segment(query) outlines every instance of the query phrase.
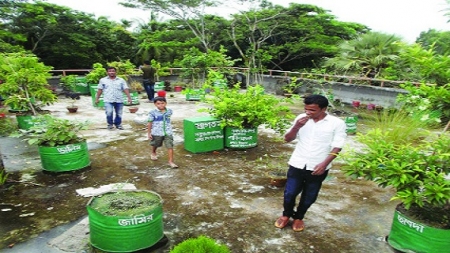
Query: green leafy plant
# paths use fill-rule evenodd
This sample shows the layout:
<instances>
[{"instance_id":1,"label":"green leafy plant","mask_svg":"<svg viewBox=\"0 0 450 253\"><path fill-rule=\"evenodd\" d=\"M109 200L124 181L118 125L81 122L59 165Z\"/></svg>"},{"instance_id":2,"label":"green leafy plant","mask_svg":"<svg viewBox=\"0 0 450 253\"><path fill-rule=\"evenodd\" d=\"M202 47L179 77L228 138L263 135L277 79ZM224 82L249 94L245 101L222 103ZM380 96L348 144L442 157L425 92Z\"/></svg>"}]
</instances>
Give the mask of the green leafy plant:
<instances>
[{"instance_id":1,"label":"green leafy plant","mask_svg":"<svg viewBox=\"0 0 450 253\"><path fill-rule=\"evenodd\" d=\"M196 48L191 48L188 54L178 63L181 67L185 68L181 76L181 77L186 78L191 80L192 86L191 88L200 88L205 81L207 74L208 70L212 68L216 68L220 72L224 71L230 67L233 66L236 60L231 60L229 56L226 55L227 50L221 47L219 51L209 50L208 53L204 53ZM199 87L195 87L196 83Z\"/></svg>"},{"instance_id":2,"label":"green leafy plant","mask_svg":"<svg viewBox=\"0 0 450 253\"><path fill-rule=\"evenodd\" d=\"M212 89L213 87L226 88L227 84L227 81L223 73L211 69L208 70L207 78L203 86L204 89Z\"/></svg>"},{"instance_id":3,"label":"green leafy plant","mask_svg":"<svg viewBox=\"0 0 450 253\"><path fill-rule=\"evenodd\" d=\"M0 186L1 186L5 184L9 175L10 174L6 173L3 169L1 170L0 171Z\"/></svg>"},{"instance_id":4,"label":"green leafy plant","mask_svg":"<svg viewBox=\"0 0 450 253\"><path fill-rule=\"evenodd\" d=\"M93 65L93 69L86 75L86 79L88 83L93 84L98 84L101 78L105 77L107 73L105 69L101 63L94 63Z\"/></svg>"},{"instance_id":5,"label":"green leafy plant","mask_svg":"<svg viewBox=\"0 0 450 253\"><path fill-rule=\"evenodd\" d=\"M37 115L40 110L40 106L52 104L57 101L57 97L52 91L47 79L52 76L48 73L52 68L41 63L35 55L23 53L2 53L0 56L0 80L4 81L0 87L0 93L5 99L4 103L13 109L18 111L30 113Z\"/></svg>"},{"instance_id":6,"label":"green leafy plant","mask_svg":"<svg viewBox=\"0 0 450 253\"><path fill-rule=\"evenodd\" d=\"M406 111L402 109L395 110L382 110L381 112L371 113L366 111L360 112L360 116L364 119L364 124L367 129L378 129L385 134L382 138L391 143L402 144L418 142L428 136L429 132L427 129L427 123L417 118L413 117Z\"/></svg>"},{"instance_id":7,"label":"green leafy plant","mask_svg":"<svg viewBox=\"0 0 450 253\"><path fill-rule=\"evenodd\" d=\"M215 240L210 238L203 235L198 236L200 237L194 238L190 238L180 243L173 248L169 253L188 253L186 252L193 253L227 253L231 252L226 245L218 244Z\"/></svg>"},{"instance_id":8,"label":"green leafy plant","mask_svg":"<svg viewBox=\"0 0 450 253\"><path fill-rule=\"evenodd\" d=\"M0 136L7 136L17 130L17 123L16 121L12 119L7 117L5 112L4 110L0 110Z\"/></svg>"},{"instance_id":9,"label":"green leafy plant","mask_svg":"<svg viewBox=\"0 0 450 253\"><path fill-rule=\"evenodd\" d=\"M75 75L68 75L61 77L60 80L63 88L68 91L72 91L74 90L77 83L77 80Z\"/></svg>"},{"instance_id":10,"label":"green leafy plant","mask_svg":"<svg viewBox=\"0 0 450 253\"><path fill-rule=\"evenodd\" d=\"M352 150L343 154L344 164L342 169L346 175L373 181L381 187L392 187L397 191L391 200L400 200L405 209L417 214L425 220L438 219L432 221L450 229L450 217L443 215L433 216L433 213L442 213L449 208L450 194L450 181L444 177L450 173L450 136L446 133L438 134L428 131L419 129L420 134L407 135L415 129L407 125L401 125L406 122L402 116L398 117L398 113L406 113L401 111L384 116L391 117L390 125L385 124L371 129L366 133L358 133L357 140L366 146L360 151ZM396 117L401 122L395 122Z\"/></svg>"},{"instance_id":11,"label":"green leafy plant","mask_svg":"<svg viewBox=\"0 0 450 253\"><path fill-rule=\"evenodd\" d=\"M263 171L265 172L266 176L270 177L271 178L276 178L280 179L283 178L287 178L287 174L288 166L287 162L288 160L289 154L283 153L280 155L273 155L265 154L258 159L257 161L258 165L257 168L259 168Z\"/></svg>"},{"instance_id":12,"label":"green leafy plant","mask_svg":"<svg viewBox=\"0 0 450 253\"><path fill-rule=\"evenodd\" d=\"M156 80L154 81L159 81L160 76L161 77L170 75L170 72L169 67L163 67L159 62L154 59L152 59L151 62L151 66L156 69L155 78Z\"/></svg>"},{"instance_id":13,"label":"green leafy plant","mask_svg":"<svg viewBox=\"0 0 450 253\"><path fill-rule=\"evenodd\" d=\"M438 123L447 121L450 117L450 84L440 86L427 84L422 84L418 87L410 83L404 83L399 86L409 92L405 94L399 94L397 97L397 101L402 104L404 109L408 111L413 116L419 118L423 121L427 122L430 126L434 126Z\"/></svg>"},{"instance_id":14,"label":"green leafy plant","mask_svg":"<svg viewBox=\"0 0 450 253\"><path fill-rule=\"evenodd\" d=\"M58 118L47 114L37 117L33 120L34 124L29 130L25 131L20 131L19 133L12 135L15 137L20 137L24 136L30 145L48 146L51 147L62 145L73 144L83 141L83 139L80 135L80 130L87 130L88 122L78 122L65 119Z\"/></svg>"},{"instance_id":15,"label":"green leafy plant","mask_svg":"<svg viewBox=\"0 0 450 253\"><path fill-rule=\"evenodd\" d=\"M294 116L288 106L283 104L283 102L291 102L290 100L280 99L270 94L265 94L264 89L261 85L249 86L246 91L241 92L239 84L224 92L215 86L211 97L206 97L205 102L211 105L211 108L200 109L200 111L206 111L212 116L221 120L221 126L224 127L226 126L240 128L256 128L261 125L279 132L283 132L289 125Z\"/></svg>"},{"instance_id":16,"label":"green leafy plant","mask_svg":"<svg viewBox=\"0 0 450 253\"><path fill-rule=\"evenodd\" d=\"M285 93L289 94L293 94L296 90L302 86L302 83L298 81L297 77L293 76L289 81L289 83L283 86L282 89Z\"/></svg>"},{"instance_id":17,"label":"green leafy plant","mask_svg":"<svg viewBox=\"0 0 450 253\"><path fill-rule=\"evenodd\" d=\"M130 80L130 76L133 75L137 75L140 73L139 70L137 70L133 63L130 62L130 60L125 60L127 61L117 61L109 62L106 64L110 67L115 67L117 76L121 77L122 78L128 82Z\"/></svg>"},{"instance_id":18,"label":"green leafy plant","mask_svg":"<svg viewBox=\"0 0 450 253\"><path fill-rule=\"evenodd\" d=\"M140 92L144 91L144 87L143 87L141 82L135 81L131 81L129 85L129 88L134 91Z\"/></svg>"}]
</instances>

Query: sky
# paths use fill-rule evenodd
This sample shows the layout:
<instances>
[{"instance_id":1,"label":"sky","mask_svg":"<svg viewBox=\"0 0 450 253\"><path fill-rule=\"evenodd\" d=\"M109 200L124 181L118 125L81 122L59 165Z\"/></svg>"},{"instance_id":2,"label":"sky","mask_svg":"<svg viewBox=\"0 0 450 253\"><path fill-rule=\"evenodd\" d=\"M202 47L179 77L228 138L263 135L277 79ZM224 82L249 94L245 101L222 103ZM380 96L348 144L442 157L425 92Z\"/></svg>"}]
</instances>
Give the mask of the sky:
<instances>
[{"instance_id":1,"label":"sky","mask_svg":"<svg viewBox=\"0 0 450 253\"><path fill-rule=\"evenodd\" d=\"M315 5L327 10L339 20L349 22L356 22L367 26L374 31L400 35L407 43L413 43L420 33L432 28L441 31L450 31L450 23L446 23L450 18L444 17L445 9L450 8L450 4L446 4L446 0L379 0L375 1L351 0L271 0L272 3L284 6L288 6L290 2L294 3ZM119 0L47 0L47 2L69 7L73 9L93 14L97 17L102 16L106 16L112 20L119 21L122 19L148 21L150 16L148 11L126 8L118 5ZM222 14L218 11L211 14Z\"/></svg>"}]
</instances>

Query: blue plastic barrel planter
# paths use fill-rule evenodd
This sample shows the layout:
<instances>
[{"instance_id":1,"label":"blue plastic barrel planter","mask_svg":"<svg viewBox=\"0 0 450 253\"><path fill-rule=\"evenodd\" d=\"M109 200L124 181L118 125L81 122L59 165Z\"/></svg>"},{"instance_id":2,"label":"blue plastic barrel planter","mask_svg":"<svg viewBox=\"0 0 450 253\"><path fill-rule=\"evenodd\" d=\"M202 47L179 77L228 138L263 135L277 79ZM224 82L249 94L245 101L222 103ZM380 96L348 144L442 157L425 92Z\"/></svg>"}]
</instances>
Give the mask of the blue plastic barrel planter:
<instances>
[{"instance_id":1,"label":"blue plastic barrel planter","mask_svg":"<svg viewBox=\"0 0 450 253\"><path fill-rule=\"evenodd\" d=\"M141 190L119 190L92 197L87 206L89 220L90 236L90 243L94 247L107 252L132 252L148 248L154 245L164 237L163 230L163 222L162 199L159 194L151 191Z\"/></svg>"}]
</instances>

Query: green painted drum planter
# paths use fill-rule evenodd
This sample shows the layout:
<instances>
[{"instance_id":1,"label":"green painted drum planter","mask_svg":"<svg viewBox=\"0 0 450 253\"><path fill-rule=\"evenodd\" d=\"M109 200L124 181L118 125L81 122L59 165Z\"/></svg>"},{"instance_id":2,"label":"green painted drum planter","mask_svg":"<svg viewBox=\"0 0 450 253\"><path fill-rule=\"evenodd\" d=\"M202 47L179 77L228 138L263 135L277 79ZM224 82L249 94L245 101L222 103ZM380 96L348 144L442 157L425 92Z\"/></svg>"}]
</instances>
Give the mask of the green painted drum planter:
<instances>
[{"instance_id":1,"label":"green painted drum planter","mask_svg":"<svg viewBox=\"0 0 450 253\"><path fill-rule=\"evenodd\" d=\"M198 101L202 100L205 96L205 91L201 89L193 89L191 90L187 90L186 93L186 101Z\"/></svg>"},{"instance_id":2,"label":"green painted drum planter","mask_svg":"<svg viewBox=\"0 0 450 253\"><path fill-rule=\"evenodd\" d=\"M81 94L85 95L90 94L90 89L86 79L86 77L76 77L76 82L74 87L74 91L79 92Z\"/></svg>"},{"instance_id":3,"label":"green painted drum planter","mask_svg":"<svg viewBox=\"0 0 450 253\"><path fill-rule=\"evenodd\" d=\"M86 141L75 144L71 144L52 147L44 146L39 146L38 151L40 155L42 165L44 171L59 172L72 171L82 169L90 166L90 157Z\"/></svg>"},{"instance_id":4,"label":"green painted drum planter","mask_svg":"<svg viewBox=\"0 0 450 253\"><path fill-rule=\"evenodd\" d=\"M450 229L438 229L418 222L406 216L397 210L396 210L388 240L389 245L395 249L404 252L439 253L450 252Z\"/></svg>"},{"instance_id":5,"label":"green painted drum planter","mask_svg":"<svg viewBox=\"0 0 450 253\"><path fill-rule=\"evenodd\" d=\"M34 116L32 115L16 115L16 118L18 123L18 127L19 129L28 130L35 124L33 121Z\"/></svg>"},{"instance_id":6,"label":"green painted drum planter","mask_svg":"<svg viewBox=\"0 0 450 253\"><path fill-rule=\"evenodd\" d=\"M346 127L346 133L350 135L355 134L356 134L357 126L358 117L355 115L353 116L349 116L345 118Z\"/></svg>"},{"instance_id":7,"label":"green painted drum planter","mask_svg":"<svg viewBox=\"0 0 450 253\"><path fill-rule=\"evenodd\" d=\"M210 116L206 116L204 117L199 117L184 119L183 123L184 135L184 146L187 151L194 153L209 152L209 151L222 150L224 147L224 135L223 130L220 125L220 120Z\"/></svg>"},{"instance_id":8,"label":"green painted drum planter","mask_svg":"<svg viewBox=\"0 0 450 253\"><path fill-rule=\"evenodd\" d=\"M101 95L99 99L99 103L97 105L95 102L96 98L97 90L98 85L90 85L90 89L92 100L92 105L95 107L104 107L103 96L103 94Z\"/></svg>"},{"instance_id":9,"label":"green painted drum planter","mask_svg":"<svg viewBox=\"0 0 450 253\"><path fill-rule=\"evenodd\" d=\"M141 190L122 190L111 192L101 195L92 197L87 206L87 210L89 219L90 237L90 243L94 247L107 252L132 252L148 248L154 245L163 238L163 222L162 199L159 194L151 191Z\"/></svg>"},{"instance_id":10,"label":"green painted drum planter","mask_svg":"<svg viewBox=\"0 0 450 253\"><path fill-rule=\"evenodd\" d=\"M139 93L136 91L132 91L131 90L130 95L132 102L131 104L128 103L128 99L125 93L124 95L123 93L124 105L139 105Z\"/></svg>"},{"instance_id":11,"label":"green painted drum planter","mask_svg":"<svg viewBox=\"0 0 450 253\"><path fill-rule=\"evenodd\" d=\"M165 87L164 81L158 81L160 82L155 82L154 88L155 94L157 91L164 90L164 85Z\"/></svg>"},{"instance_id":12,"label":"green painted drum planter","mask_svg":"<svg viewBox=\"0 0 450 253\"><path fill-rule=\"evenodd\" d=\"M228 148L244 149L249 148L256 147L257 145L257 128L244 128L244 129L229 127L225 127L225 142L224 146Z\"/></svg>"}]
</instances>

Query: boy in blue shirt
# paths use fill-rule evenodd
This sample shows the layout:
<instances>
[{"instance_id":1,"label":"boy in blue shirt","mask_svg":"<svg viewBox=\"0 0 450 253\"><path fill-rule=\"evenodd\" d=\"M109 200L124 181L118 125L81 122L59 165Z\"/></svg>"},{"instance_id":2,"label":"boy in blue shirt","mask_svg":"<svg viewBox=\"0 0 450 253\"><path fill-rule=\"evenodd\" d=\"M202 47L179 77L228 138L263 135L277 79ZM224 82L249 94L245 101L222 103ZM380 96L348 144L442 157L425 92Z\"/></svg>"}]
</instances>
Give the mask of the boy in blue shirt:
<instances>
[{"instance_id":1,"label":"boy in blue shirt","mask_svg":"<svg viewBox=\"0 0 450 253\"><path fill-rule=\"evenodd\" d=\"M158 159L156 151L158 147L161 147L163 143L168 150L168 163L171 168L179 168L173 161L173 131L171 122L170 118L173 113L172 109L166 108L167 102L165 97L156 97L153 102L157 109L150 111L148 119L148 137L150 141L150 145L152 146L151 156L151 160L156 160Z\"/></svg>"}]
</instances>

